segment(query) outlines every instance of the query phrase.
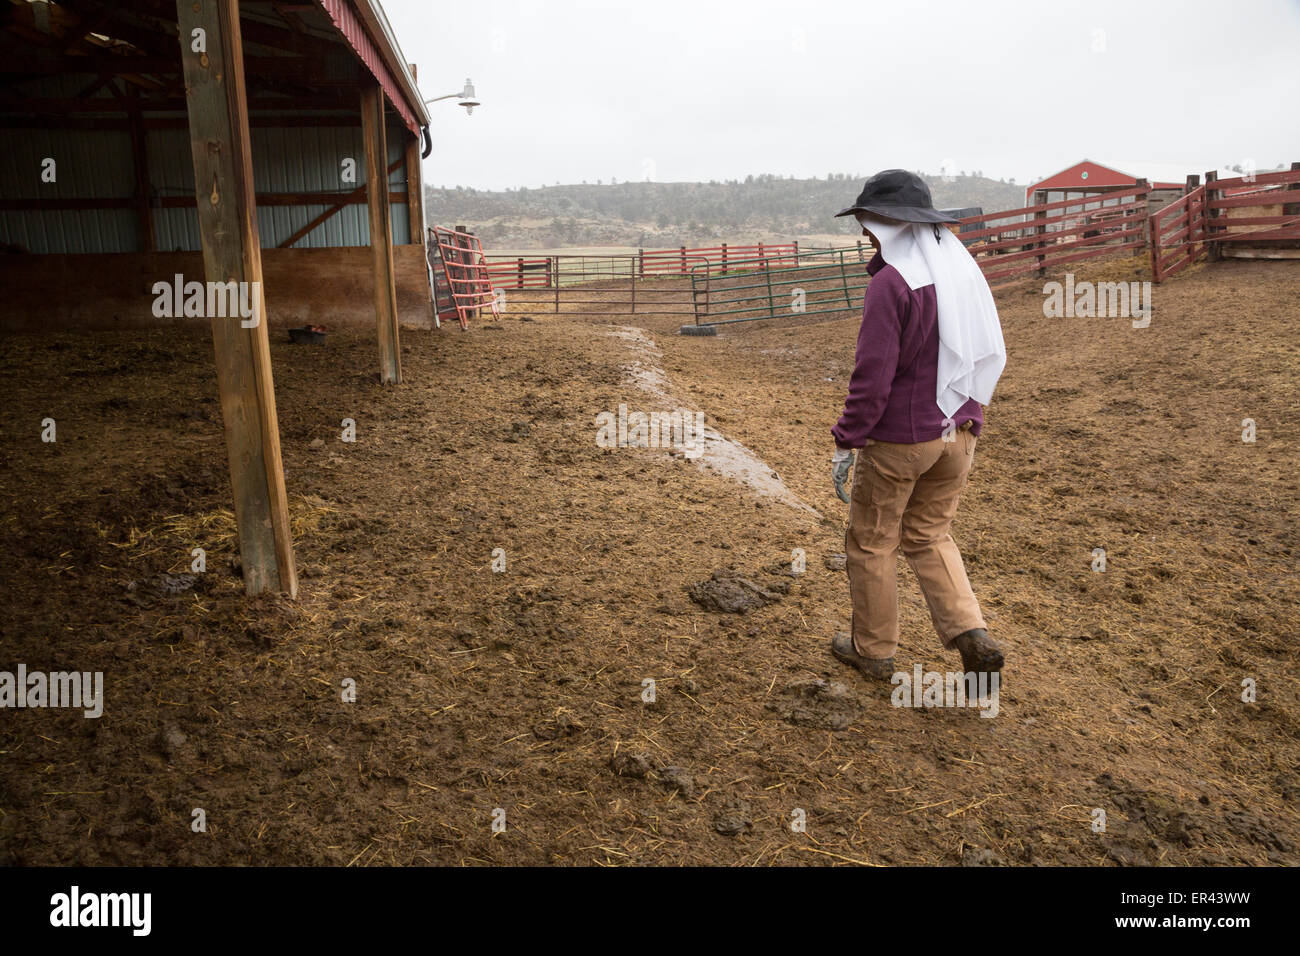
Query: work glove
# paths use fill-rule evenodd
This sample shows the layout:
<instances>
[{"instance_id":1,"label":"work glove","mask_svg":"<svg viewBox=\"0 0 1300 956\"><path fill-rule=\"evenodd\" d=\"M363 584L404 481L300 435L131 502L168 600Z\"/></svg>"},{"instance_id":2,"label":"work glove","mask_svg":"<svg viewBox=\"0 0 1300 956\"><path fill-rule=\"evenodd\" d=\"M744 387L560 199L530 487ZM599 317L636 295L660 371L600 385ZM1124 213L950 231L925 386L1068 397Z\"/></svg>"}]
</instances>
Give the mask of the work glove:
<instances>
[{"instance_id":1,"label":"work glove","mask_svg":"<svg viewBox=\"0 0 1300 956\"><path fill-rule=\"evenodd\" d=\"M854 462L854 453L850 450L837 448L832 459L832 477L838 497L845 503L849 503L851 499L846 486L849 482L849 478Z\"/></svg>"}]
</instances>

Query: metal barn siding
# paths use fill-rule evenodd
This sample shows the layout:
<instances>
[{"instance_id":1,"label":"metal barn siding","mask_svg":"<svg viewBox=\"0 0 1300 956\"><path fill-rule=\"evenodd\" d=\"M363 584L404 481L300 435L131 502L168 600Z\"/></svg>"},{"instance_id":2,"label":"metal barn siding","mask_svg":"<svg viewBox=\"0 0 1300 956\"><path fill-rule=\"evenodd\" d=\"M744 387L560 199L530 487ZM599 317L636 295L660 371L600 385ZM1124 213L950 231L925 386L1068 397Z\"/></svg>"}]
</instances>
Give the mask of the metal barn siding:
<instances>
[{"instance_id":1,"label":"metal barn siding","mask_svg":"<svg viewBox=\"0 0 1300 956\"><path fill-rule=\"evenodd\" d=\"M0 153L0 176L4 176L6 199L129 199L135 191L129 134L125 132L28 129L6 130L5 147ZM0 242L15 244L33 253L131 252L139 247L138 227L133 209L56 210L0 210ZM42 182L43 162L48 158L55 160L55 182Z\"/></svg>"},{"instance_id":2,"label":"metal barn siding","mask_svg":"<svg viewBox=\"0 0 1300 956\"><path fill-rule=\"evenodd\" d=\"M127 132L26 129L6 129L0 156L0 173L4 178L6 199L128 198L135 192L130 142ZM138 249L138 227L132 209L102 210L0 210L0 242L16 244L35 254L58 252L124 252ZM71 98L81 92L92 77L72 73L29 80L26 88L36 97ZM42 161L48 157L56 160L56 182L41 182ZM115 101L108 91L98 91L91 98Z\"/></svg>"},{"instance_id":3,"label":"metal barn siding","mask_svg":"<svg viewBox=\"0 0 1300 956\"><path fill-rule=\"evenodd\" d=\"M330 193L347 192L365 183L365 164L360 127L318 127L256 128L251 132L254 182L257 193L317 192ZM193 169L187 130L151 130L147 135L151 186L159 196L194 196ZM316 248L369 245L368 207L361 203L347 206L294 244L292 248ZM271 249L330 206L324 203L317 205L282 206L258 205L257 213L261 247ZM196 215L191 208L154 208L154 219L158 250L198 251L201 247ZM409 221L404 205L392 204L393 240L400 245L410 241ZM396 130L390 130L389 164L400 158L405 150ZM356 183L346 183L341 180L343 160L349 158L357 161ZM405 170L400 167L389 176L390 186L401 188L405 182Z\"/></svg>"}]
</instances>

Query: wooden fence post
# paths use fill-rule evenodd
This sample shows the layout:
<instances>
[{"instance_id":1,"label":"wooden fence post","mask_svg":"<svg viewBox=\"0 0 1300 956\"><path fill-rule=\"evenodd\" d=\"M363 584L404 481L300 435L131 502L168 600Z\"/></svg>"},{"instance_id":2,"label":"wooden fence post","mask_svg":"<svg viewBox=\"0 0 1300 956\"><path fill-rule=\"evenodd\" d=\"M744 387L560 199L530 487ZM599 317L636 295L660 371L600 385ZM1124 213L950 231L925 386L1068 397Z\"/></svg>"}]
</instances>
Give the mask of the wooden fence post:
<instances>
[{"instance_id":1,"label":"wooden fence post","mask_svg":"<svg viewBox=\"0 0 1300 956\"><path fill-rule=\"evenodd\" d=\"M1160 250L1159 217L1154 215L1148 220L1148 236L1150 265L1153 282L1158 284L1161 280L1160 269Z\"/></svg>"},{"instance_id":2,"label":"wooden fence post","mask_svg":"<svg viewBox=\"0 0 1300 956\"><path fill-rule=\"evenodd\" d=\"M1034 227L1035 242L1033 246L1039 250L1036 260L1038 264L1037 275L1042 278L1045 274L1045 255L1043 251L1045 247L1046 226L1041 224ZM1034 194L1034 206L1046 205L1047 200L1047 190L1036 190ZM1034 212L1034 220L1046 219L1047 215L1046 209Z\"/></svg>"},{"instance_id":3,"label":"wooden fence post","mask_svg":"<svg viewBox=\"0 0 1300 956\"><path fill-rule=\"evenodd\" d=\"M723 242L721 245L721 273L727 273L728 253L727 243Z\"/></svg>"},{"instance_id":4,"label":"wooden fence post","mask_svg":"<svg viewBox=\"0 0 1300 956\"><path fill-rule=\"evenodd\" d=\"M208 282L240 283L251 292L248 300L256 309L256 324L245 328L242 316L210 316L245 590L250 594L277 589L296 596L297 584L282 463L270 356L255 199L238 0L177 0L177 13L204 268ZM190 48L190 37L201 30L206 39L206 53L197 55Z\"/></svg>"},{"instance_id":5,"label":"wooden fence post","mask_svg":"<svg viewBox=\"0 0 1300 956\"><path fill-rule=\"evenodd\" d=\"M1218 177L1216 171L1208 171L1205 175L1205 234L1207 242L1208 261L1219 261L1221 257L1220 244L1209 240L1212 234L1212 220L1218 218L1219 210L1214 210L1210 208L1211 201L1217 198L1217 191L1214 187Z\"/></svg>"},{"instance_id":6,"label":"wooden fence post","mask_svg":"<svg viewBox=\"0 0 1300 956\"><path fill-rule=\"evenodd\" d=\"M1282 214L1288 216L1300 215L1300 204L1292 203L1283 204ZM1300 183L1291 183L1284 188L1285 193L1300 190ZM1300 171L1300 161L1290 163L1290 170L1294 172Z\"/></svg>"},{"instance_id":7,"label":"wooden fence post","mask_svg":"<svg viewBox=\"0 0 1300 956\"><path fill-rule=\"evenodd\" d=\"M1142 224L1136 241L1145 243L1149 242L1149 230L1146 225L1146 221L1150 218L1150 207L1149 203L1150 189L1148 181L1143 178L1137 178L1135 182L1135 188L1143 190L1138 196L1134 197L1135 204L1134 217ZM1120 218L1120 232L1127 231L1131 226L1125 226L1126 216ZM1120 246L1136 240L1121 235L1120 240Z\"/></svg>"}]
</instances>

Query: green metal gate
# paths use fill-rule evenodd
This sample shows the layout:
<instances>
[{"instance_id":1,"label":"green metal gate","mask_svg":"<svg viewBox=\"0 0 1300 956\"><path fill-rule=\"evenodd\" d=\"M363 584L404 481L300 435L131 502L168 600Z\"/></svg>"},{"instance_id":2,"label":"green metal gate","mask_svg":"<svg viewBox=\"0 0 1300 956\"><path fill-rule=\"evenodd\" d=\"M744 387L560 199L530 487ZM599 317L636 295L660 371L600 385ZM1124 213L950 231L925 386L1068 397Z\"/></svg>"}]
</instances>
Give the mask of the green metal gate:
<instances>
[{"instance_id":1,"label":"green metal gate","mask_svg":"<svg viewBox=\"0 0 1300 956\"><path fill-rule=\"evenodd\" d=\"M700 264L690 270L696 325L705 326L840 312L861 308L863 291L868 281L865 265L869 254L859 246L824 250L801 250L795 254L734 261L726 272L708 264Z\"/></svg>"}]
</instances>

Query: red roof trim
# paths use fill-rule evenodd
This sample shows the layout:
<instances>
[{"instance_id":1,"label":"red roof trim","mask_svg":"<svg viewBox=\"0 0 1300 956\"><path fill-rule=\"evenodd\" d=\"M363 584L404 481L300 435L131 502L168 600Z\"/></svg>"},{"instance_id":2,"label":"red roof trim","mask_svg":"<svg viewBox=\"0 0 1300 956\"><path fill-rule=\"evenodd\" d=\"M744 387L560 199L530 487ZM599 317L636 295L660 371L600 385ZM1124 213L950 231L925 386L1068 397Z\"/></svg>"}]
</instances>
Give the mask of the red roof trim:
<instances>
[{"instance_id":1,"label":"red roof trim","mask_svg":"<svg viewBox=\"0 0 1300 956\"><path fill-rule=\"evenodd\" d=\"M415 114L402 93L400 85L387 67L378 48L365 29L361 20L349 0L315 0L384 91L390 103L411 132L418 135L419 127Z\"/></svg>"}]
</instances>

